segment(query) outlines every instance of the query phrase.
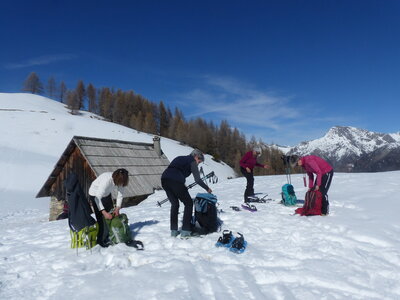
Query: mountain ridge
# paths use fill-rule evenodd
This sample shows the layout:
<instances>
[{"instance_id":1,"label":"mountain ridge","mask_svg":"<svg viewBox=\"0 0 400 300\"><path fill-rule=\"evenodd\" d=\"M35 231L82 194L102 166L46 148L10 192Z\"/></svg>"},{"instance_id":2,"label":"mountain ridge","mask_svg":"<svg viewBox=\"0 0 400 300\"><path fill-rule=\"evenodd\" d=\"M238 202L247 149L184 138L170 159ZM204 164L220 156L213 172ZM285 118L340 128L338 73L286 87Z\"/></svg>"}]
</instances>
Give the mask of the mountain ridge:
<instances>
[{"instance_id":1,"label":"mountain ridge","mask_svg":"<svg viewBox=\"0 0 400 300\"><path fill-rule=\"evenodd\" d=\"M380 133L354 127L350 126L334 126L321 138L309 141L303 142L291 149L287 154L306 155L317 155L322 157L329 161L337 171L376 172L383 171L400 170L400 160L397 155L400 151L400 132L396 133Z\"/></svg>"}]
</instances>

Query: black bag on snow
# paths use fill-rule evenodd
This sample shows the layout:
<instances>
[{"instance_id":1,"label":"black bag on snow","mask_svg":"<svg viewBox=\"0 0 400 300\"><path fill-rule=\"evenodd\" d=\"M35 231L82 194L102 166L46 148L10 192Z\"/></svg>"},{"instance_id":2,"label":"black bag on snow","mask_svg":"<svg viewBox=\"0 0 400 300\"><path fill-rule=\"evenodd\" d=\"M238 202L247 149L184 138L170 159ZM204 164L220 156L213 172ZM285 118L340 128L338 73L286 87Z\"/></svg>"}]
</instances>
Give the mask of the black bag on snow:
<instances>
[{"instance_id":1,"label":"black bag on snow","mask_svg":"<svg viewBox=\"0 0 400 300\"><path fill-rule=\"evenodd\" d=\"M217 215L217 207L216 209L217 198L215 195L208 193L198 193L194 201L195 213L195 221L197 221L201 228L203 232L202 233L206 234L218 231L221 223Z\"/></svg>"}]
</instances>

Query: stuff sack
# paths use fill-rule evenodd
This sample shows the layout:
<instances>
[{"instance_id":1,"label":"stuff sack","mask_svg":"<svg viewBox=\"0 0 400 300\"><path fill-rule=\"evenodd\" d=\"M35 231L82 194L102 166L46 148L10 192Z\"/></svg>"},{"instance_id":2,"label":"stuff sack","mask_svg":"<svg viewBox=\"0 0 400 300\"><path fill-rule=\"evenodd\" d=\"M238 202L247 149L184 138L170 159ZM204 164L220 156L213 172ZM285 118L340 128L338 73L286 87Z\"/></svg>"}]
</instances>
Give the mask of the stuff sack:
<instances>
[{"instance_id":1,"label":"stuff sack","mask_svg":"<svg viewBox=\"0 0 400 300\"><path fill-rule=\"evenodd\" d=\"M71 244L71 248L81 248L85 247L86 249L90 249L96 245L97 243L97 237L99 229L97 221L96 223L90 226L85 227L79 231L75 231L71 229L70 228Z\"/></svg>"},{"instance_id":2,"label":"stuff sack","mask_svg":"<svg viewBox=\"0 0 400 300\"><path fill-rule=\"evenodd\" d=\"M302 208L295 209L295 213L304 216L317 215L321 215L322 201L322 197L323 197L321 192L317 190L318 191L308 191L305 196L305 202Z\"/></svg>"},{"instance_id":3,"label":"stuff sack","mask_svg":"<svg viewBox=\"0 0 400 300\"><path fill-rule=\"evenodd\" d=\"M111 219L105 219L107 226L108 224L109 232L109 238L112 244L125 243L131 240L132 240L132 238L130 228L128 223L128 219L126 214L118 214L120 215L116 216Z\"/></svg>"},{"instance_id":4,"label":"stuff sack","mask_svg":"<svg viewBox=\"0 0 400 300\"><path fill-rule=\"evenodd\" d=\"M297 201L297 198L294 191L293 185L289 184L286 184L282 186L282 191L281 196L282 194L282 199L281 203L285 205L285 206L289 206L296 205Z\"/></svg>"},{"instance_id":5,"label":"stuff sack","mask_svg":"<svg viewBox=\"0 0 400 300\"><path fill-rule=\"evenodd\" d=\"M216 206L217 202L217 198L215 195L208 193L198 193L194 201L195 213L195 222L196 220L205 234L206 234L218 231L220 224L217 214L217 210Z\"/></svg>"}]
</instances>

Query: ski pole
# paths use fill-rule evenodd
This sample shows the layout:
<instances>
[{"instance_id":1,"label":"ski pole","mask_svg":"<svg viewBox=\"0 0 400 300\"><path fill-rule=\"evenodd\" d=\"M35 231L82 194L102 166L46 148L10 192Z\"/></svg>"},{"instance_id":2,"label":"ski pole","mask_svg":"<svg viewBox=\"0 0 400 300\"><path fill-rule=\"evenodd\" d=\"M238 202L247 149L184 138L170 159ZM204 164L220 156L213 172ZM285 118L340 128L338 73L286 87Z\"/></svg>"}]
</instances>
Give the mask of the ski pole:
<instances>
[{"instance_id":1,"label":"ski pole","mask_svg":"<svg viewBox=\"0 0 400 300\"><path fill-rule=\"evenodd\" d=\"M213 184L218 182L218 178L215 174L213 170L212 172L211 172L202 178L200 179L203 180L210 179L210 182L211 180ZM167 197L166 199L159 201L157 201L157 206L161 207L164 203L168 202L169 200ZM187 186L187 189L189 189L197 185L197 182L193 182L193 183Z\"/></svg>"}]
</instances>

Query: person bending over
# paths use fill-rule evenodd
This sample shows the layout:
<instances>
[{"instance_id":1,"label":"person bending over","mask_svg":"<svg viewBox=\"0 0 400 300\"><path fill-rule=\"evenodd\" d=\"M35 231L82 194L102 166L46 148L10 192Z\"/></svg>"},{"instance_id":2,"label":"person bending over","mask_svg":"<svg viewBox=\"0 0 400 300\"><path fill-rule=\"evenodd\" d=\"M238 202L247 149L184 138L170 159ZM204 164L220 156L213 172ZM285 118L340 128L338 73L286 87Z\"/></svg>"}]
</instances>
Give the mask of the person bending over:
<instances>
[{"instance_id":1,"label":"person bending over","mask_svg":"<svg viewBox=\"0 0 400 300\"><path fill-rule=\"evenodd\" d=\"M198 184L209 193L213 191L201 180L198 168L198 164L204 161L204 155L200 150L196 149L192 151L190 155L184 156L179 156L174 159L163 173L161 179L162 186L171 204L170 215L170 224L171 236L175 237L180 234L184 238L190 237L192 234L192 224L191 224L193 209L193 201L185 184L186 178L192 174L196 183ZM179 233L178 228L178 223L179 201L181 201L184 205L184 209L182 229Z\"/></svg>"},{"instance_id":2,"label":"person bending over","mask_svg":"<svg viewBox=\"0 0 400 300\"><path fill-rule=\"evenodd\" d=\"M326 161L320 157L314 155L310 155L301 157L294 155L290 157L290 163L292 167L297 166L295 165L301 166L308 176L309 180L308 186L310 190L319 190L322 195L322 203L321 214L326 216L329 212L329 204L328 197L327 193L330 187L334 172L332 166ZM316 174L316 177L314 181L314 174Z\"/></svg>"},{"instance_id":3,"label":"person bending over","mask_svg":"<svg viewBox=\"0 0 400 300\"><path fill-rule=\"evenodd\" d=\"M112 219L113 215L118 216L122 204L124 188L128 185L129 177L128 171L122 168L112 172L106 172L97 177L92 183L89 189L89 198L92 202L96 218L99 225L99 230L97 240L98 244L103 247L108 247L110 244L108 227L104 219ZM114 204L112 199L112 195L115 190L117 195L116 206L114 209Z\"/></svg>"}]
</instances>

